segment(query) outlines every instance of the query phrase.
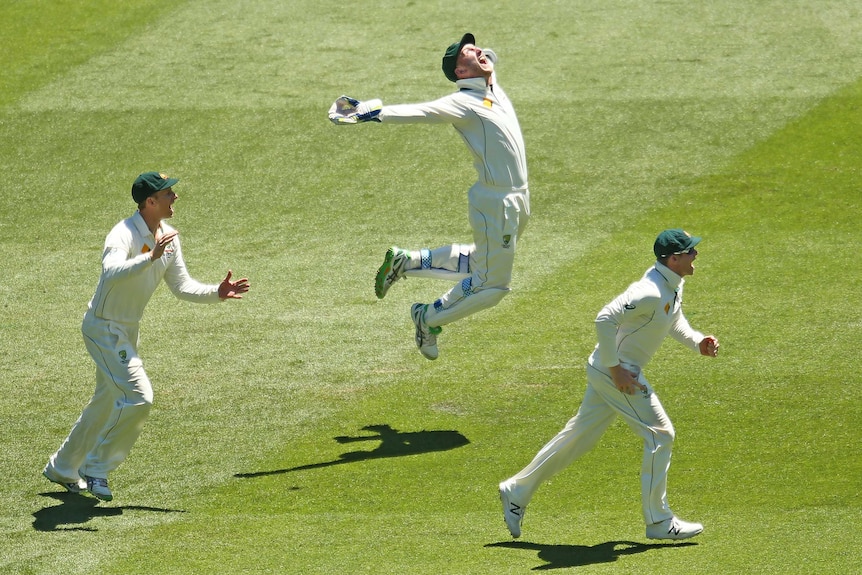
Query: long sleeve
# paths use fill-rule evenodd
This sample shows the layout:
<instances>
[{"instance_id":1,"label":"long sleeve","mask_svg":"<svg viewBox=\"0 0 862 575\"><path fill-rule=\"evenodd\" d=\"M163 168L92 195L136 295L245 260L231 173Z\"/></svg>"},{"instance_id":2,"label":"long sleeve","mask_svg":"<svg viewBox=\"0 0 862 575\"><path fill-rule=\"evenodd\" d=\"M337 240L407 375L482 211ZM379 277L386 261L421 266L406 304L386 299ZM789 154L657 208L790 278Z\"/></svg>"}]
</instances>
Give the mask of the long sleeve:
<instances>
[{"instance_id":1,"label":"long sleeve","mask_svg":"<svg viewBox=\"0 0 862 575\"><path fill-rule=\"evenodd\" d=\"M601 309L595 321L598 342L591 360L605 368L624 362L644 367L657 352L666 336L670 335L688 347L696 350L703 335L690 326L682 311L682 279L666 267L657 262L640 280L632 284L621 294Z\"/></svg>"},{"instance_id":2,"label":"long sleeve","mask_svg":"<svg viewBox=\"0 0 862 575\"><path fill-rule=\"evenodd\" d=\"M218 285L201 283L190 276L183 257L180 243L178 237L173 240L175 247L172 260L165 270L164 280L173 294L178 298L183 300L204 303L215 303L219 301L218 294Z\"/></svg>"},{"instance_id":3,"label":"long sleeve","mask_svg":"<svg viewBox=\"0 0 862 575\"><path fill-rule=\"evenodd\" d=\"M525 146L519 123L513 107L504 90L498 85L486 86L483 78L458 80L460 91L429 102L383 106L378 117L382 124L430 123L435 124L447 123L452 125L462 138L471 154L479 183L503 190L526 189L528 185Z\"/></svg>"}]
</instances>

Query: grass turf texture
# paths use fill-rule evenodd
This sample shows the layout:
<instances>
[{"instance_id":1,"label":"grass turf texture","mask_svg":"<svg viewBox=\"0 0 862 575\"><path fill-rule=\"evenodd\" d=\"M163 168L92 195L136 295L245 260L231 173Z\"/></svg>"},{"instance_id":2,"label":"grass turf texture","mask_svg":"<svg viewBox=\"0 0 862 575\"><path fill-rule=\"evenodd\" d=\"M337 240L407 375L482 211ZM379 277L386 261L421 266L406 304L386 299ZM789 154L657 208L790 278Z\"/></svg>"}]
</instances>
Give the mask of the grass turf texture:
<instances>
[{"instance_id":1,"label":"grass turf texture","mask_svg":"<svg viewBox=\"0 0 862 575\"><path fill-rule=\"evenodd\" d=\"M518 573L548 569L586 573L855 573L860 571L860 379L855 345L861 329L858 242L862 20L856 2L639 3L618 0L601 4L536 2L526 14L517 2L475 3L476 17L442 3L384 2L358 15L333 2L135 2L120 9L107 2L13 2L3 6L0 165L7 183L0 200L0 240L5 262L0 329L2 376L0 462L7 476L0 497L0 571L7 573ZM388 102L421 101L450 91L437 66L442 49L467 29L498 51L501 82L515 101L528 145L534 216L517 262L514 293L495 309L451 326L441 337L441 360L427 363L413 347L408 304L437 297L447 286L410 279L378 303L373 296L372 275L389 243L413 246L468 239L464 192L474 176L462 145L450 128L418 126L335 128L324 119L328 105L341 93ZM721 338L723 356L710 362L668 341L648 371L679 432L668 494L681 517L704 522L707 530L690 544L654 544L644 539L637 494L640 446L623 424L614 425L597 449L542 488L530 506L522 540L511 542L501 519L495 484L521 467L576 409L584 387L583 362L594 344L592 320L597 310L651 264L649 246L658 229L683 226L705 237L685 305L692 324ZM117 497L110 505L60 494L38 474L92 393L92 366L80 340L79 319L95 285L102 242L110 226L133 211L127 188L136 174L153 168L181 177L176 219L193 276L215 283L228 267L253 281L247 299L212 307L184 304L160 289L144 317L142 354L156 389L156 407L130 459L111 478ZM374 436L373 425L400 430L411 443L336 440Z\"/></svg>"}]
</instances>

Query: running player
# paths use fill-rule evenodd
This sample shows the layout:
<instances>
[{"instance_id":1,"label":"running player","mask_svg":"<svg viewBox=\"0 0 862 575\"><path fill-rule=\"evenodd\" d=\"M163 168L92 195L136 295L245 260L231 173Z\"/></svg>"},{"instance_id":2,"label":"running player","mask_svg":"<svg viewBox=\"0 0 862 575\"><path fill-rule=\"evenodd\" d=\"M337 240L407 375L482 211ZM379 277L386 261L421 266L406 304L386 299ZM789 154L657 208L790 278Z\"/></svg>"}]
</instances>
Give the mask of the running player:
<instances>
[{"instance_id":1,"label":"running player","mask_svg":"<svg viewBox=\"0 0 862 575\"><path fill-rule=\"evenodd\" d=\"M680 229L671 229L659 234L654 244L655 264L636 282L602 309L596 319L598 343L588 361L586 392L578 412L557 435L548 442L525 468L499 485L505 521L513 537L519 537L526 507L540 485L594 447L606 429L619 415L644 442L641 475L641 497L647 537L654 539L685 539L700 534L703 525L679 520L670 509L666 495L667 478L675 432L671 422L642 370L657 351L667 335L705 356L716 357L720 345L714 336L705 336L691 327L682 311L683 278L694 273L694 261L698 253L695 247L701 240Z\"/></svg>"}]
</instances>

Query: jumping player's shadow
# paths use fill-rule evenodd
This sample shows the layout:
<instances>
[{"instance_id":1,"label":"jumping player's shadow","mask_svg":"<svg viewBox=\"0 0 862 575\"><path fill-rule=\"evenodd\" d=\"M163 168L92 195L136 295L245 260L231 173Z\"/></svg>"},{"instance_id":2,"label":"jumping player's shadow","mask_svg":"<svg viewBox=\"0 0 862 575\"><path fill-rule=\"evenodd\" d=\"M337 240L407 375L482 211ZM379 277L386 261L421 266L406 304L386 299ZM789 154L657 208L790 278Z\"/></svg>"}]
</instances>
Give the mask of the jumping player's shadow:
<instances>
[{"instance_id":1,"label":"jumping player's shadow","mask_svg":"<svg viewBox=\"0 0 862 575\"><path fill-rule=\"evenodd\" d=\"M123 515L124 511L140 511L162 513L183 513L185 511L142 506L130 506L98 507L99 501L92 497L65 492L40 493L40 496L49 497L59 500L60 504L47 507L33 513L33 528L39 531L98 531L94 528L85 526L87 522L96 517L106 517Z\"/></svg>"},{"instance_id":2,"label":"jumping player's shadow","mask_svg":"<svg viewBox=\"0 0 862 575\"><path fill-rule=\"evenodd\" d=\"M579 567L596 564L616 562L621 556L641 553L652 550L671 549L688 546L697 545L693 542L686 542L671 544L649 544L627 541L612 541L591 546L573 545L550 545L531 543L523 541L511 541L488 544L484 547L501 547L534 551L538 551L538 558L547 563L533 568L534 571Z\"/></svg>"},{"instance_id":3,"label":"jumping player's shadow","mask_svg":"<svg viewBox=\"0 0 862 575\"><path fill-rule=\"evenodd\" d=\"M303 465L285 469L234 474L238 478L250 478L325 467L373 459L405 456L453 449L468 444L469 440L457 431L437 431L401 432L385 424L364 426L363 430L373 432L377 435L349 436L337 436L333 439L341 444L370 441L379 441L380 443L376 448L368 451L352 451L341 454L337 460Z\"/></svg>"}]
</instances>

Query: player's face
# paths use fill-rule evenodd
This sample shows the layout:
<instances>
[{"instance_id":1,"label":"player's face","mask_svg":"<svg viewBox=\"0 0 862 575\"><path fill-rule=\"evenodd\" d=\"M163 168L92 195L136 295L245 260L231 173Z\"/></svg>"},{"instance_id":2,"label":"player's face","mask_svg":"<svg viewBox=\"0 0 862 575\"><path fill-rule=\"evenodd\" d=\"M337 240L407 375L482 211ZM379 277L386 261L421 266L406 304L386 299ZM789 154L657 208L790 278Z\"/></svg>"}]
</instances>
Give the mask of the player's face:
<instances>
[{"instance_id":1,"label":"player's face","mask_svg":"<svg viewBox=\"0 0 862 575\"><path fill-rule=\"evenodd\" d=\"M472 44L465 44L462 48L456 63L456 72L459 78L467 78L480 77L489 78L493 72L494 68L493 62L485 56L481 49Z\"/></svg>"},{"instance_id":2,"label":"player's face","mask_svg":"<svg viewBox=\"0 0 862 575\"><path fill-rule=\"evenodd\" d=\"M668 267L680 276L683 277L694 274L694 261L698 253L695 248L690 248L687 253L675 254L670 257L668 261Z\"/></svg>"},{"instance_id":3,"label":"player's face","mask_svg":"<svg viewBox=\"0 0 862 575\"><path fill-rule=\"evenodd\" d=\"M161 218L164 219L172 217L174 213L173 204L178 197L170 187L156 193L151 197L155 205L156 210Z\"/></svg>"}]
</instances>

